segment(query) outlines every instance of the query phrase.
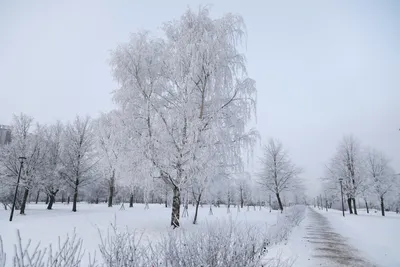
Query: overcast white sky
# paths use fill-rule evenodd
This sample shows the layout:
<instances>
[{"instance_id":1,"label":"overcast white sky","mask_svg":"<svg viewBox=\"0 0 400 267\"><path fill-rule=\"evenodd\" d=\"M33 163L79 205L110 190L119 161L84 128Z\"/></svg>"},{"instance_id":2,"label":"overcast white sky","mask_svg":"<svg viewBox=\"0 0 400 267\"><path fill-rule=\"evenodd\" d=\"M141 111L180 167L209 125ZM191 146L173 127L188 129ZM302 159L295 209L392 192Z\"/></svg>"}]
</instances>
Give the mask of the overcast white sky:
<instances>
[{"instance_id":1,"label":"overcast white sky","mask_svg":"<svg viewBox=\"0 0 400 267\"><path fill-rule=\"evenodd\" d=\"M304 175L310 185L324 174L324 166L335 151L337 144L344 134L354 134L363 144L383 150L391 159L396 170L400 172L400 1L214 1L190 1L190 6L195 8L200 4L211 4L213 17L229 12L243 15L248 31L247 55L249 75L257 81L258 95L258 128L264 141L271 137L278 137L290 151L295 162L304 169ZM78 114L95 116L101 111L106 111L112 108L110 93L116 86L112 79L107 61L110 50L115 48L118 43L128 41L129 33L144 29L159 33L158 27L164 22L180 16L188 6L188 1L92 1L0 1L0 124L9 124L13 113L27 113L42 123L51 123L58 119L68 121ZM317 192L315 186L310 192Z\"/></svg>"}]
</instances>

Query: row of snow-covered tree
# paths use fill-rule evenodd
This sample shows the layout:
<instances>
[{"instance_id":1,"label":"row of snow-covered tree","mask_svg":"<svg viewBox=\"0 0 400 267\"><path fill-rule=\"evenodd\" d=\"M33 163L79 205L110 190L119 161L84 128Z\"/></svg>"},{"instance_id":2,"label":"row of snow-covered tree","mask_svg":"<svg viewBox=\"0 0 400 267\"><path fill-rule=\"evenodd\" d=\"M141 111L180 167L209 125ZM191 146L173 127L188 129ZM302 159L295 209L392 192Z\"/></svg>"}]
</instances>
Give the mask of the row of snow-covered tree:
<instances>
[{"instance_id":1,"label":"row of snow-covered tree","mask_svg":"<svg viewBox=\"0 0 400 267\"><path fill-rule=\"evenodd\" d=\"M328 202L320 204L331 206L335 202L341 203L341 191L339 179L342 179L343 197L350 214L357 214L357 206L361 206L366 208L368 213L370 207L376 208L381 210L382 216L385 216L385 210L390 210L399 212L400 204L400 174L396 172L390 164L390 161L384 153L376 149L361 146L360 142L353 136L345 136L338 146L335 154L326 168L326 176L323 180L323 202ZM357 199L362 203L357 203Z\"/></svg>"},{"instance_id":2,"label":"row of snow-covered tree","mask_svg":"<svg viewBox=\"0 0 400 267\"><path fill-rule=\"evenodd\" d=\"M47 201L47 209L51 209L55 200L65 203L72 202L72 211L77 211L77 202L82 201L93 203L107 202L110 208L116 202L121 203L129 201L131 207L136 203L163 203L166 207L171 205L172 187L156 174L151 173L152 168L141 165L135 151L129 147L117 123L119 120L115 111L95 119L77 117L73 122L64 125L60 122L50 125L34 124L33 118L23 114L14 115L12 126L12 142L2 147L0 151L0 172L2 184L0 192L0 200L6 209L11 204L20 166L19 156L23 155L27 158L23 163L17 206L21 214L25 213L26 202ZM225 204L229 212L231 204L242 208L246 206L258 206L275 203L277 207L283 209L283 205L305 203L304 191L299 191L297 177L298 170L291 164L287 155L284 151L281 143L271 140L265 148L265 154L262 161L264 169L257 177L251 177L249 173L243 172L228 173L220 172L209 178L202 176L194 177L179 189L184 206L189 204L198 205L206 203L217 205ZM297 194L282 195L291 189L297 189ZM273 161L279 158L278 165Z\"/></svg>"}]
</instances>

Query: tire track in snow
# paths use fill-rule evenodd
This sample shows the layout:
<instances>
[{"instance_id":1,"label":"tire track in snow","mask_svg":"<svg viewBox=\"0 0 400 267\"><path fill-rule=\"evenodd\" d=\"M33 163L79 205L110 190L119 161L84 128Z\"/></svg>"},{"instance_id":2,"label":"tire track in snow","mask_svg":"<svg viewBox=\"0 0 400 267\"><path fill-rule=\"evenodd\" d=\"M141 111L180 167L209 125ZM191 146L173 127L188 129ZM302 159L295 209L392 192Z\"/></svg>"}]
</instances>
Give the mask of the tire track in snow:
<instances>
[{"instance_id":1,"label":"tire track in snow","mask_svg":"<svg viewBox=\"0 0 400 267\"><path fill-rule=\"evenodd\" d=\"M360 257L360 253L354 248L346 243L346 239L342 236L334 231L327 218L322 215L311 208L310 208L308 213L309 219L309 223L306 228L307 235L304 238L316 248L312 256L327 264L321 264L318 266L337 267L343 266L362 267L375 267L377 266Z\"/></svg>"}]
</instances>

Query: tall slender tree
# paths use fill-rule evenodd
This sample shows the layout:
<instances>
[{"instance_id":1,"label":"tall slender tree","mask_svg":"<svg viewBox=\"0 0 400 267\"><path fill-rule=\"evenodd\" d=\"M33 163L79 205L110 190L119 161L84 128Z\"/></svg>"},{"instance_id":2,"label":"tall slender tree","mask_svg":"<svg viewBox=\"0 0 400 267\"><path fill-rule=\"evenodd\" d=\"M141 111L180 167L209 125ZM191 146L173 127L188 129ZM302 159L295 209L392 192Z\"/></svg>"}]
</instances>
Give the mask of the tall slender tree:
<instances>
[{"instance_id":1,"label":"tall slender tree","mask_svg":"<svg viewBox=\"0 0 400 267\"><path fill-rule=\"evenodd\" d=\"M389 161L384 154L376 150L370 149L366 156L366 162L367 168L366 168L368 176L372 190L376 195L379 198L382 216L385 216L385 196L393 189L396 184L396 176L394 172L389 165Z\"/></svg>"},{"instance_id":2,"label":"tall slender tree","mask_svg":"<svg viewBox=\"0 0 400 267\"><path fill-rule=\"evenodd\" d=\"M67 124L64 136L64 145L62 157L63 168L62 169L62 174L66 182L73 190L73 204L72 211L77 212L77 205L79 188L88 184L94 177L94 167L98 161L94 148L94 137L93 128L89 117L83 118L78 117L71 123Z\"/></svg>"},{"instance_id":3,"label":"tall slender tree","mask_svg":"<svg viewBox=\"0 0 400 267\"><path fill-rule=\"evenodd\" d=\"M268 191L276 195L280 210L283 211L283 206L281 197L281 193L292 190L298 185L299 181L298 175L301 173L301 170L292 163L287 152L285 151L281 142L273 139L270 139L267 145L264 146L264 153L262 158L260 158L260 161L262 168L261 172L258 174L259 178L259 183Z\"/></svg>"}]
</instances>

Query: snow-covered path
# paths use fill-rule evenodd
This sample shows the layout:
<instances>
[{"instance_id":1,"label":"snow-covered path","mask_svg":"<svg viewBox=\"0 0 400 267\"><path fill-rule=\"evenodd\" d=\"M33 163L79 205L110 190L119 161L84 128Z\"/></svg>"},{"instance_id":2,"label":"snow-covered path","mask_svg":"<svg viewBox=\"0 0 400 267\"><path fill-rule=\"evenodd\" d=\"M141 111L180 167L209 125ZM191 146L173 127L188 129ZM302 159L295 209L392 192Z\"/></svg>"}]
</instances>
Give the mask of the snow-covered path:
<instances>
[{"instance_id":1,"label":"snow-covered path","mask_svg":"<svg viewBox=\"0 0 400 267\"><path fill-rule=\"evenodd\" d=\"M307 225L305 225L305 234L304 238L313 248L311 255L311 262L318 263L319 266L329 266L336 267L342 266L365 267L369 267L376 266L360 256L360 253L355 248L348 244L346 239L341 235L335 232L327 218L310 207L306 215L308 216Z\"/></svg>"}]
</instances>

